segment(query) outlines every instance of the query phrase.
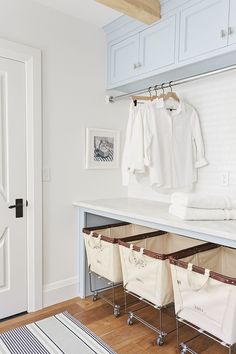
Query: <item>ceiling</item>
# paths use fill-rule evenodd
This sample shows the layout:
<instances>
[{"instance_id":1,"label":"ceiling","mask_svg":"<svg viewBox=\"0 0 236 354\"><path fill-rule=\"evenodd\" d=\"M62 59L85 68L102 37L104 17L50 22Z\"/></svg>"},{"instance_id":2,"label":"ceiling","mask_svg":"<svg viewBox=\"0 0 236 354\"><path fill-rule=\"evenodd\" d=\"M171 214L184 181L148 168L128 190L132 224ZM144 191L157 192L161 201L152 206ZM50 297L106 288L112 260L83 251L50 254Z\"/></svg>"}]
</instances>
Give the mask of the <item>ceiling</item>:
<instances>
[{"instance_id":1,"label":"ceiling","mask_svg":"<svg viewBox=\"0 0 236 354\"><path fill-rule=\"evenodd\" d=\"M93 0L35 0L37 2L49 7L57 10L71 16L76 17L85 21L96 25L102 27L108 23L111 22L117 18L122 15L122 14L103 5L98 3Z\"/></svg>"}]
</instances>

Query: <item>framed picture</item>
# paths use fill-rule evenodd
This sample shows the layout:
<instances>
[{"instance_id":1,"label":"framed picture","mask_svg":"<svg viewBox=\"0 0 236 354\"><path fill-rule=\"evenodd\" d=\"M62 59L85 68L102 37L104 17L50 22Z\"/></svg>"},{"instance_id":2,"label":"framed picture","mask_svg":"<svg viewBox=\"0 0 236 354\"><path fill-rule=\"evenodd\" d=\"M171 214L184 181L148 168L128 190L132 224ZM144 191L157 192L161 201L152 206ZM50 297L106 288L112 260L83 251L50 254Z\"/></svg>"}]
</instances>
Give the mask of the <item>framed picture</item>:
<instances>
[{"instance_id":1,"label":"framed picture","mask_svg":"<svg viewBox=\"0 0 236 354\"><path fill-rule=\"evenodd\" d=\"M86 168L91 169L98 169L119 168L119 161L120 139L120 132L118 131L98 129L88 128L86 130Z\"/></svg>"}]
</instances>

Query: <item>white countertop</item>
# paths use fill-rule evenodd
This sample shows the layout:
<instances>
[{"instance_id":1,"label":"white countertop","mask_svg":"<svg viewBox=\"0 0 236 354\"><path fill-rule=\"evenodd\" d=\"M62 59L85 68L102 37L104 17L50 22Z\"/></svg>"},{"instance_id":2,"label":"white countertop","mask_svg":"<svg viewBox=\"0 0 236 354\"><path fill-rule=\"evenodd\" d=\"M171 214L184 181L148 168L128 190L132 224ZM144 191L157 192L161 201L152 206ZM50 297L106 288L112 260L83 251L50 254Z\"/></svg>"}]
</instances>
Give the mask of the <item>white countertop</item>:
<instances>
[{"instance_id":1,"label":"white countertop","mask_svg":"<svg viewBox=\"0 0 236 354\"><path fill-rule=\"evenodd\" d=\"M75 202L73 205L84 209L88 211L107 213L113 217L117 216L117 219L122 220L122 217L135 219L141 221L161 225L191 232L203 234L233 241L233 245L232 246L236 248L236 220L230 221L185 221L173 216L168 213L169 204L154 201L131 198L119 198L115 199L104 199L88 201L83 201Z\"/></svg>"}]
</instances>

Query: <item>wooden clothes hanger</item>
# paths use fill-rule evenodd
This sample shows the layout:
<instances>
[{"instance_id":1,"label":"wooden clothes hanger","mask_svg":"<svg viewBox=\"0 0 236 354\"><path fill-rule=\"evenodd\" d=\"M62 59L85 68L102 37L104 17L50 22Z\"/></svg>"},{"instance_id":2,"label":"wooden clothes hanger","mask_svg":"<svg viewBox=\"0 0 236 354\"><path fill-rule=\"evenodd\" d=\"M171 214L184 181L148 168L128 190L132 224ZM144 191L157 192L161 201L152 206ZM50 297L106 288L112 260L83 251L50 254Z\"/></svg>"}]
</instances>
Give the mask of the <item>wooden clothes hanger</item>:
<instances>
[{"instance_id":1,"label":"wooden clothes hanger","mask_svg":"<svg viewBox=\"0 0 236 354\"><path fill-rule=\"evenodd\" d=\"M175 92L174 93L171 85L171 81L169 82L169 86L171 90L171 91L165 94L164 89L164 82L161 86L162 92L163 93L158 96L159 99L164 99L162 100L166 101L171 98L172 99L178 102L180 102L180 100L176 93ZM173 107L166 107L166 109L172 111L177 109Z\"/></svg>"},{"instance_id":2,"label":"wooden clothes hanger","mask_svg":"<svg viewBox=\"0 0 236 354\"><path fill-rule=\"evenodd\" d=\"M164 95L163 99L166 100L168 100L170 98L174 99L175 101L180 102L180 100L176 93L172 91L174 90L173 89L171 84L172 80L171 82L170 80L169 85L171 91L165 94ZM162 85L163 92L164 94L164 90Z\"/></svg>"},{"instance_id":3,"label":"wooden clothes hanger","mask_svg":"<svg viewBox=\"0 0 236 354\"><path fill-rule=\"evenodd\" d=\"M136 105L135 102L137 103L137 101L152 101L153 97L151 94L151 87L148 88L149 96L133 96L131 97L135 105Z\"/></svg>"},{"instance_id":4,"label":"wooden clothes hanger","mask_svg":"<svg viewBox=\"0 0 236 354\"><path fill-rule=\"evenodd\" d=\"M176 93L174 92L173 91L171 84L172 80L171 82L170 80L169 85L171 91L165 94L164 90L164 86L165 84L163 82L161 86L162 92L160 95L157 95L157 89L158 85L156 85L154 86L155 96L152 96L151 91L151 87L148 88L149 96L132 96L132 100L133 100L135 106L137 106L138 101L152 101L156 99L159 99L164 98L162 99L167 100L170 98L174 99L175 101L180 102L180 100Z\"/></svg>"},{"instance_id":5,"label":"wooden clothes hanger","mask_svg":"<svg viewBox=\"0 0 236 354\"><path fill-rule=\"evenodd\" d=\"M157 89L158 85L156 85L154 86L155 96L152 96L152 101L158 99L159 97L157 93Z\"/></svg>"},{"instance_id":6,"label":"wooden clothes hanger","mask_svg":"<svg viewBox=\"0 0 236 354\"><path fill-rule=\"evenodd\" d=\"M180 100L176 93L174 91L173 93L173 89L171 85L172 80L171 82L170 80L169 85L171 91L167 93L164 92L164 87L165 83L162 83L161 85L162 93L159 95L157 95L157 89L158 85L155 86L154 89L156 93L156 96L152 96L152 100L157 99L162 99L162 97L165 101L166 100L170 98L172 98L178 102L180 102Z\"/></svg>"},{"instance_id":7,"label":"wooden clothes hanger","mask_svg":"<svg viewBox=\"0 0 236 354\"><path fill-rule=\"evenodd\" d=\"M162 92L159 96L158 94L158 97L156 98L161 99L163 98L165 101L165 97L166 95L164 91L164 86L163 88L164 84L163 82L161 85Z\"/></svg>"},{"instance_id":8,"label":"wooden clothes hanger","mask_svg":"<svg viewBox=\"0 0 236 354\"><path fill-rule=\"evenodd\" d=\"M149 96L133 96L131 97L133 101L135 106L137 106L138 101L151 101L156 98L154 97L156 96L152 96L151 91L151 87L148 88Z\"/></svg>"}]
</instances>

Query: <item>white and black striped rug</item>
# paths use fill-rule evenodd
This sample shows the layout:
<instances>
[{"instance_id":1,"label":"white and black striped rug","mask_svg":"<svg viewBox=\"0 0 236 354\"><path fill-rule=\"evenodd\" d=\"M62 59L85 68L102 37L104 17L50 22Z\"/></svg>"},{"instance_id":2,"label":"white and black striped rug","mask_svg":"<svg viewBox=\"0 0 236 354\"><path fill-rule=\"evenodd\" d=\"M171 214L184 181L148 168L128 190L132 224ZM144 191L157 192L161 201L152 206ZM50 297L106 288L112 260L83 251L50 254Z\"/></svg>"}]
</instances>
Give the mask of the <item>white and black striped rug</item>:
<instances>
[{"instance_id":1,"label":"white and black striped rug","mask_svg":"<svg viewBox=\"0 0 236 354\"><path fill-rule=\"evenodd\" d=\"M110 348L98 337L91 331L67 312L62 313L16 329L0 334L0 354L59 354L63 353L68 354L115 354L115 352Z\"/></svg>"}]
</instances>

